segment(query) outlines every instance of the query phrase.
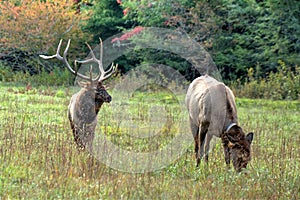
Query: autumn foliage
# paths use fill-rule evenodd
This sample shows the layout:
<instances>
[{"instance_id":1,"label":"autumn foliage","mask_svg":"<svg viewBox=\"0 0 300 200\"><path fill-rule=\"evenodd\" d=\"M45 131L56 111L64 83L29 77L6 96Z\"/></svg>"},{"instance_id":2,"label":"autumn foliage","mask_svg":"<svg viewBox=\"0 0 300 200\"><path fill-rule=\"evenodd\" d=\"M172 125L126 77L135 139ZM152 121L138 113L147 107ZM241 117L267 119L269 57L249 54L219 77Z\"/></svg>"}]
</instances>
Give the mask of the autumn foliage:
<instances>
[{"instance_id":1,"label":"autumn foliage","mask_svg":"<svg viewBox=\"0 0 300 200\"><path fill-rule=\"evenodd\" d=\"M78 26L82 15L75 14L76 10L73 7L73 2L64 0L38 1L29 0L15 1L10 1L0 0L0 22L1 26L0 33L0 51L3 53L10 51L13 49L17 49L23 52L36 53L45 52L57 45L57 41L61 38L70 38L79 37L83 34Z\"/></svg>"},{"instance_id":2,"label":"autumn foliage","mask_svg":"<svg viewBox=\"0 0 300 200\"><path fill-rule=\"evenodd\" d=\"M139 33L143 31L144 29L144 27L138 26L136 27L132 30L126 33L125 33L120 37L113 38L111 41L113 43L119 41L121 41L126 40Z\"/></svg>"}]
</instances>

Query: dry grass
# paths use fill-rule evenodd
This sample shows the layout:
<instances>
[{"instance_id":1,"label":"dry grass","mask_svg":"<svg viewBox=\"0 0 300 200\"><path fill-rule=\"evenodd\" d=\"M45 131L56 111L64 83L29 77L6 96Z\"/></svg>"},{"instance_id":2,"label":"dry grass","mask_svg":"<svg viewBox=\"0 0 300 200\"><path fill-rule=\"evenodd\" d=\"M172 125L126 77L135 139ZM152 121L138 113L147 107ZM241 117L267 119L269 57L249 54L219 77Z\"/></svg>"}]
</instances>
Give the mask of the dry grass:
<instances>
[{"instance_id":1,"label":"dry grass","mask_svg":"<svg viewBox=\"0 0 300 200\"><path fill-rule=\"evenodd\" d=\"M248 174L237 174L231 169L226 169L222 150L219 140L210 156L209 165L201 164L200 168L196 170L191 137L191 145L181 157L175 162L163 169L155 172L130 174L111 169L86 153L78 151L75 146L66 116L67 107L71 92L67 89L42 88L24 91L24 87L9 86L1 84L0 91L0 131L0 198L5 199L14 199L18 198L31 199L87 199L173 199L177 198L184 199L299 199L300 190L300 152L299 148L300 140L299 128L300 122L300 103L296 102L238 99L237 103L240 121L245 130L255 132L253 147L253 159L248 169ZM105 133L113 140L118 140L117 144L129 149L132 144L141 151L151 150L155 147L148 144L148 140L139 140L135 142L127 136L122 137L122 128L114 135L114 124L119 122L110 122L109 127L113 127ZM140 117L136 119L142 124L147 120L147 108L144 112L142 107L132 107L132 112ZM177 102L169 102L170 108L170 113L175 113L174 105ZM107 118L98 124L107 127L110 120ZM104 112L110 112L107 105L99 116L100 120ZM166 135L157 141L172 138L172 134ZM177 116L170 116L176 122Z\"/></svg>"}]
</instances>

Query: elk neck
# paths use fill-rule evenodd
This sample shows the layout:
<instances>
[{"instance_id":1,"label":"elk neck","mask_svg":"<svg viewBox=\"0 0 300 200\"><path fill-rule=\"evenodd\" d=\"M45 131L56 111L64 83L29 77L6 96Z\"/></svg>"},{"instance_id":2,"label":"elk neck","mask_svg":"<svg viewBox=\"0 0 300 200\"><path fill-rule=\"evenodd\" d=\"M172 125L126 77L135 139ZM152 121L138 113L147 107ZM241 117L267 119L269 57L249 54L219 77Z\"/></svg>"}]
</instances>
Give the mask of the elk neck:
<instances>
[{"instance_id":1,"label":"elk neck","mask_svg":"<svg viewBox=\"0 0 300 200\"><path fill-rule=\"evenodd\" d=\"M75 107L79 109L76 109L76 114L78 117L80 119L87 123L90 123L94 121L94 120L97 116L97 108L99 112L99 110L102 104L103 103L96 103L95 96L93 92L89 90L83 89L79 92L79 94L76 102L76 106Z\"/></svg>"},{"instance_id":2,"label":"elk neck","mask_svg":"<svg viewBox=\"0 0 300 200\"><path fill-rule=\"evenodd\" d=\"M101 107L104 102L103 100L95 98L95 111L96 115L97 115Z\"/></svg>"}]
</instances>

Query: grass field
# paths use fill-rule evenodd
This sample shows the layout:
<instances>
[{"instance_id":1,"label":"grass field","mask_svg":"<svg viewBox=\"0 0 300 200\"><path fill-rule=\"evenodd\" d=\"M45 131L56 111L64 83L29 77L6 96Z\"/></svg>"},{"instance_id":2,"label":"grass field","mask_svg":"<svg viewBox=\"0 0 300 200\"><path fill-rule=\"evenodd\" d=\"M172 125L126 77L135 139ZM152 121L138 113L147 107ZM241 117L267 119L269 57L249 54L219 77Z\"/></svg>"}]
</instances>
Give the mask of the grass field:
<instances>
[{"instance_id":1,"label":"grass field","mask_svg":"<svg viewBox=\"0 0 300 200\"><path fill-rule=\"evenodd\" d=\"M66 113L70 97L74 92L73 88L57 88L39 87L27 91L25 86L10 85L1 83L0 89L0 199L148 199L300 199L300 193L300 105L299 101L280 101L237 99L238 114L241 126L247 131L251 131L255 133L252 151L253 158L246 174L242 173L238 174L226 168L220 139L218 139L214 149L210 154L208 166L202 162L199 169L195 168L195 162L192 135L190 139L191 143L181 156L163 169L151 172L141 173L130 173L110 168L85 152L78 151L75 146ZM100 111L97 129L103 132L111 142L129 151L144 152L160 149L176 136L176 121L185 116L178 111L177 101L171 94L154 92L146 95L142 92L136 93L127 104L120 102L112 92L114 104L105 104ZM161 123L152 120L151 112L155 103L155 109L167 110L166 114L159 112L160 116L153 118L165 120L162 127L157 125ZM130 135L137 127L140 133L147 133L151 138ZM123 112L113 109L114 105L119 105ZM131 114L129 126L126 112ZM150 128L159 134L153 135Z\"/></svg>"}]
</instances>

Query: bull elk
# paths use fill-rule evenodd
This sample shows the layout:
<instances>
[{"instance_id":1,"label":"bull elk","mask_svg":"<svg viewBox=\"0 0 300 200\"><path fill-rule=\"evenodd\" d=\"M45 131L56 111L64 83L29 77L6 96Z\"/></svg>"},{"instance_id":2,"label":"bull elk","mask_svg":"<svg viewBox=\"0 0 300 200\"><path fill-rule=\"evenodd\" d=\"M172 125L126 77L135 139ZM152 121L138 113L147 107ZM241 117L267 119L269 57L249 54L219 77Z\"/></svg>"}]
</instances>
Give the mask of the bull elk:
<instances>
[{"instance_id":1,"label":"bull elk","mask_svg":"<svg viewBox=\"0 0 300 200\"><path fill-rule=\"evenodd\" d=\"M185 101L188 110L191 130L194 138L195 146L196 161L198 166L204 155L206 161L208 161L208 152L210 148L210 142L213 136L221 138L222 140L226 163L229 167L231 158L236 171L241 171L241 169L246 167L251 158L251 151L250 146L253 139L253 132L247 134L247 136L238 124L237 110L236 109L235 98L232 91L227 86L211 77L207 75L196 78L190 85L188 89Z\"/></svg>"},{"instance_id":2,"label":"bull elk","mask_svg":"<svg viewBox=\"0 0 300 200\"><path fill-rule=\"evenodd\" d=\"M93 52L91 48L87 43L87 45L91 53L92 58L85 60L81 61L75 60L75 66L77 62L83 64L96 63L99 69L99 73L94 79L92 76L92 65L90 71L90 77L84 75L79 73L72 68L68 62L67 57L67 53L70 45L70 41L69 39L65 50L62 57L60 54L60 51L62 43L61 39L57 49L56 54L51 56L40 55L43 59L47 59L56 58L64 63L64 64L71 73L86 81L82 86L81 90L77 93L72 96L68 108L68 117L75 141L77 145L80 149L86 149L86 146L91 152L96 127L97 123L97 116L99 111L101 107L104 102L108 103L111 102L112 98L108 93L103 85L103 81L109 78L117 69L117 65L112 64L110 68L106 72L103 68L102 62L103 52L103 46L101 38L100 41L100 59L97 59Z\"/></svg>"}]
</instances>

